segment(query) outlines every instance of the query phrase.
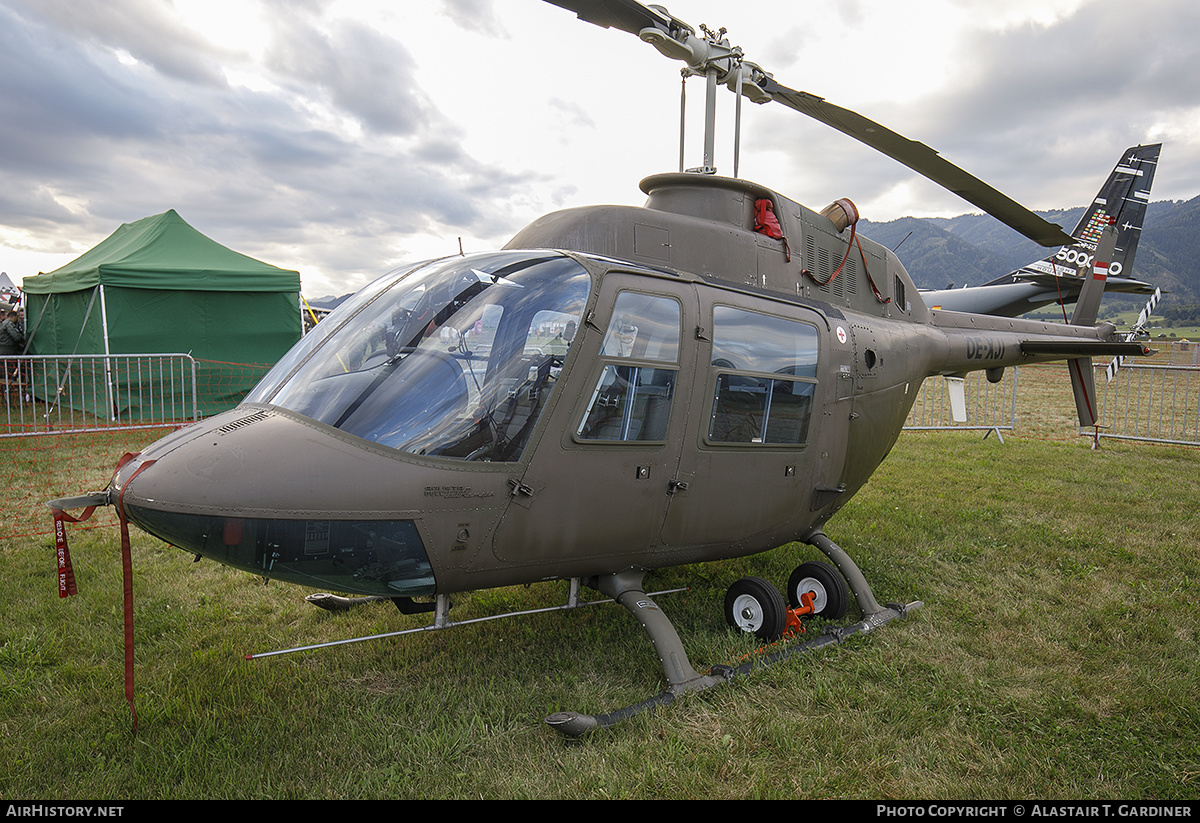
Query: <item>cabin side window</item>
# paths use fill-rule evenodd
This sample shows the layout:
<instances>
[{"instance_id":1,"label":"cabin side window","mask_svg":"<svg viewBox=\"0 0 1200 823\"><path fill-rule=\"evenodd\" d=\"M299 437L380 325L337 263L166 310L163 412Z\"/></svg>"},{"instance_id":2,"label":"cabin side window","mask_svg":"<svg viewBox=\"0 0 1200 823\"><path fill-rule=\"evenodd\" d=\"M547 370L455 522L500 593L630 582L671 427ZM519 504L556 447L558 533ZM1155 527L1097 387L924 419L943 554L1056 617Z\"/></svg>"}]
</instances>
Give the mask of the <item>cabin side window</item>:
<instances>
[{"instance_id":1,"label":"cabin side window","mask_svg":"<svg viewBox=\"0 0 1200 823\"><path fill-rule=\"evenodd\" d=\"M715 306L714 312L713 352L712 367L715 374L715 388L707 440L711 443L739 444L801 445L807 442L817 371L818 336L815 328L809 324L726 306Z\"/></svg>"},{"instance_id":2,"label":"cabin side window","mask_svg":"<svg viewBox=\"0 0 1200 823\"><path fill-rule=\"evenodd\" d=\"M670 298L623 291L618 295L601 350L602 369L581 423L576 432L578 438L591 441L665 441L671 405L678 373L681 319L680 303Z\"/></svg>"}]
</instances>

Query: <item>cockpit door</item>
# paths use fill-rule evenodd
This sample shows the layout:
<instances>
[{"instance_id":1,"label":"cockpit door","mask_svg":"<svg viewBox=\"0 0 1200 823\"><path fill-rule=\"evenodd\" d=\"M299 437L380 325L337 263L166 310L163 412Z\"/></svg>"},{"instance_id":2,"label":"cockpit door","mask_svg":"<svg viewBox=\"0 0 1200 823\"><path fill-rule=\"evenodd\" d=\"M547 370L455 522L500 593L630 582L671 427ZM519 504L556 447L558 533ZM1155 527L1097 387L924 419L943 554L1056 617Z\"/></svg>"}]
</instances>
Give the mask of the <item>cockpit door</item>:
<instances>
[{"instance_id":1,"label":"cockpit door","mask_svg":"<svg viewBox=\"0 0 1200 823\"><path fill-rule=\"evenodd\" d=\"M690 425L689 410L696 359L697 296L693 285L666 278L611 273L604 275L595 305L577 332L583 336L553 415L522 476L513 479L513 498L495 535L495 553L500 561L525 564L551 560L567 575L573 559L584 574L601 567L619 568L647 557L659 547L661 527L676 476L680 451Z\"/></svg>"}]
</instances>

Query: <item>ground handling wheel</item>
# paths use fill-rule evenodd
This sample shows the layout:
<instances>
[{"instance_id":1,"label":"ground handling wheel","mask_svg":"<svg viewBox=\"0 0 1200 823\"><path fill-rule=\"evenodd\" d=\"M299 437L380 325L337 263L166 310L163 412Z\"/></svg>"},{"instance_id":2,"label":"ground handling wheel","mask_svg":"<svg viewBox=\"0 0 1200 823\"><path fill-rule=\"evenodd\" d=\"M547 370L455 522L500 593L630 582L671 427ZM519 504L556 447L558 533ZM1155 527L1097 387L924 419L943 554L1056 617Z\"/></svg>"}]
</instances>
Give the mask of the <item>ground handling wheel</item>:
<instances>
[{"instance_id":1,"label":"ground handling wheel","mask_svg":"<svg viewBox=\"0 0 1200 823\"><path fill-rule=\"evenodd\" d=\"M848 587L842 576L829 564L810 560L798 566L790 576L787 589L789 606L794 609L805 605L805 595L811 595L812 615L833 620L840 619L845 615L849 601Z\"/></svg>"},{"instance_id":2,"label":"ground handling wheel","mask_svg":"<svg viewBox=\"0 0 1200 823\"><path fill-rule=\"evenodd\" d=\"M786 625L787 609L783 597L775 586L762 578L748 577L737 580L727 591L724 606L727 622L732 628L754 635L763 640L772 641L778 639L782 634Z\"/></svg>"}]
</instances>

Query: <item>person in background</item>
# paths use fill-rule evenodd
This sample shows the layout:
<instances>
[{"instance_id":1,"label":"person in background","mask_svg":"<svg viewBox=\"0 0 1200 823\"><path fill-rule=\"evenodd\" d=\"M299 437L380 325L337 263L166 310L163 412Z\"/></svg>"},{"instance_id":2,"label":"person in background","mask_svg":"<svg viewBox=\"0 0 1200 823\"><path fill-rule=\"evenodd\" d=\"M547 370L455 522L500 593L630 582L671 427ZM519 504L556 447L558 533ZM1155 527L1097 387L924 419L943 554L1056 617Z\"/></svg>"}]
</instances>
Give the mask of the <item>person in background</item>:
<instances>
[{"instance_id":1,"label":"person in background","mask_svg":"<svg viewBox=\"0 0 1200 823\"><path fill-rule=\"evenodd\" d=\"M13 359L4 360L0 368L5 392L10 392L15 396L25 400L26 392L21 389L21 361L14 358L24 352L25 337L19 312L7 307L3 312L0 321L0 357L12 357Z\"/></svg>"},{"instance_id":2,"label":"person in background","mask_svg":"<svg viewBox=\"0 0 1200 823\"><path fill-rule=\"evenodd\" d=\"M21 326L19 313L13 309L8 309L3 312L3 318L0 322L0 356L18 355L23 352L25 340Z\"/></svg>"}]
</instances>

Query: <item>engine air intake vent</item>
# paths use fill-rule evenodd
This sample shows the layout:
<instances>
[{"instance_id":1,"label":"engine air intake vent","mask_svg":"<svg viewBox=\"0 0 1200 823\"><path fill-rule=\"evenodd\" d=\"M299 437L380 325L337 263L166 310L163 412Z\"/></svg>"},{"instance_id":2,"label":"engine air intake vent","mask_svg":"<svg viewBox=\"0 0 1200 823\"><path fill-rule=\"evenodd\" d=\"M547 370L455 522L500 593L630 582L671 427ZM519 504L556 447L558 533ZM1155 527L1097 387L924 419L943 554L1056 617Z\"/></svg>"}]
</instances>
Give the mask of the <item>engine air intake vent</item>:
<instances>
[{"instance_id":1,"label":"engine air intake vent","mask_svg":"<svg viewBox=\"0 0 1200 823\"><path fill-rule=\"evenodd\" d=\"M217 432L222 433L227 433L248 426L272 416L271 412L265 411L258 411L247 416L218 427Z\"/></svg>"}]
</instances>

